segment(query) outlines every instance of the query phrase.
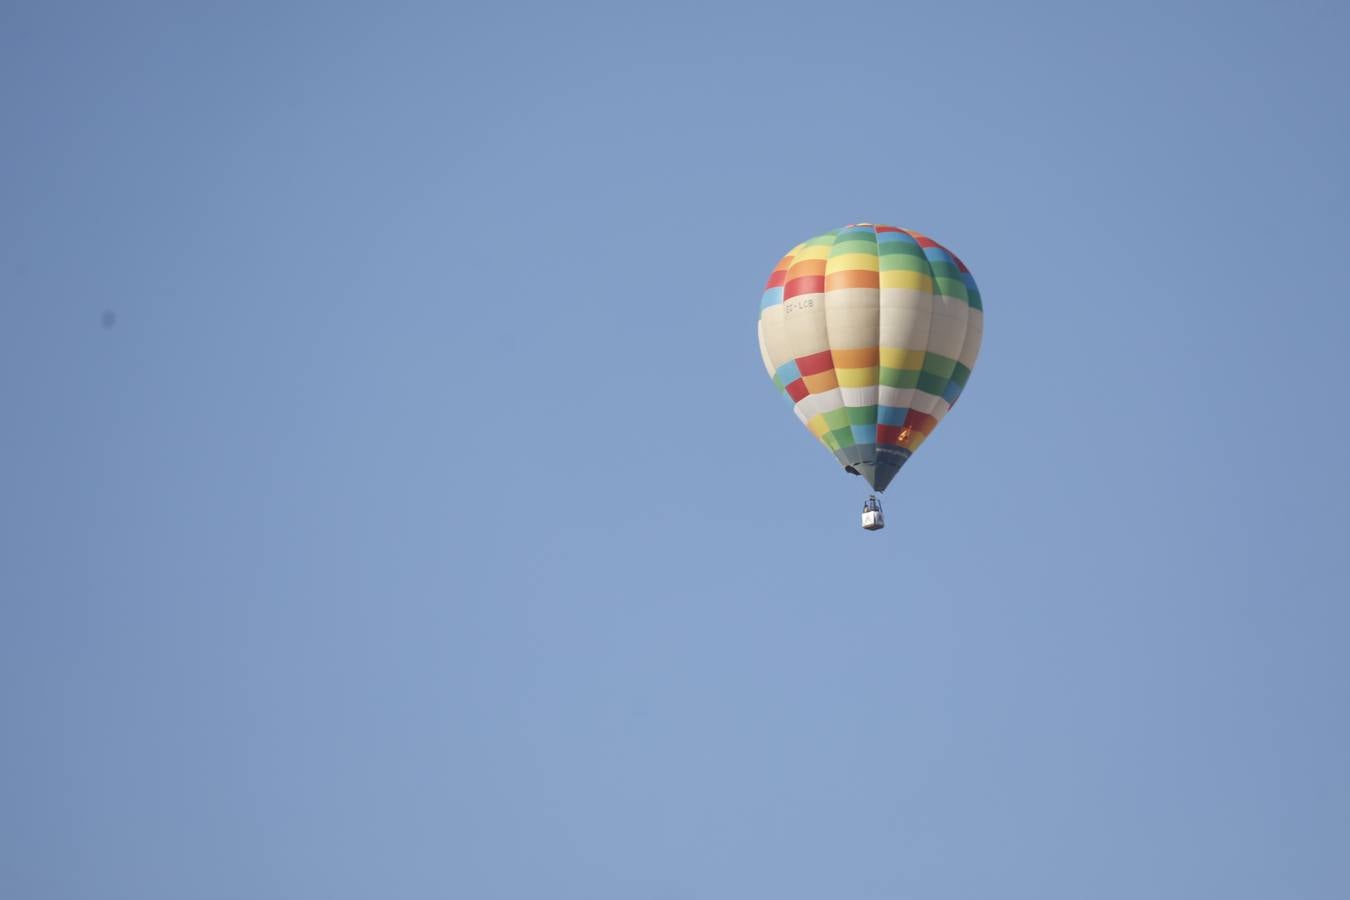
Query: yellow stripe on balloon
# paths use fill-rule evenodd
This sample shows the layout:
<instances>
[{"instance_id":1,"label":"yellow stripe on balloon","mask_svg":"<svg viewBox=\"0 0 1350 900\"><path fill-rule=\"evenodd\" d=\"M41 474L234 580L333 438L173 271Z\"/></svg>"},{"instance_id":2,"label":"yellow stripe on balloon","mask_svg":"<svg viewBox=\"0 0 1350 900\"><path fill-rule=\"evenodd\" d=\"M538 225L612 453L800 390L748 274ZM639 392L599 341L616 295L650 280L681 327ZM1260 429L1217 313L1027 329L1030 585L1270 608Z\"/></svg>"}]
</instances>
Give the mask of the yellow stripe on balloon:
<instances>
[{"instance_id":1,"label":"yellow stripe on balloon","mask_svg":"<svg viewBox=\"0 0 1350 900\"><path fill-rule=\"evenodd\" d=\"M879 348L880 364L885 367L900 370L918 370L922 369L925 352L921 350L909 350L885 347Z\"/></svg>"},{"instance_id":2,"label":"yellow stripe on balloon","mask_svg":"<svg viewBox=\"0 0 1350 900\"><path fill-rule=\"evenodd\" d=\"M802 247L793 254L795 261L815 259L825 260L828 259L831 248L829 244L817 244Z\"/></svg>"},{"instance_id":3,"label":"yellow stripe on balloon","mask_svg":"<svg viewBox=\"0 0 1350 900\"><path fill-rule=\"evenodd\" d=\"M903 288L923 291L929 293L933 293L933 281L931 277L923 273L906 270L886 270L879 273L879 284L881 288Z\"/></svg>"},{"instance_id":4,"label":"yellow stripe on balloon","mask_svg":"<svg viewBox=\"0 0 1350 900\"><path fill-rule=\"evenodd\" d=\"M851 388L871 387L878 384L878 369L874 366L863 368L837 368L835 371L839 386Z\"/></svg>"},{"instance_id":5,"label":"yellow stripe on balloon","mask_svg":"<svg viewBox=\"0 0 1350 900\"><path fill-rule=\"evenodd\" d=\"M874 272L878 271L878 256L874 253L846 253L828 258L827 274L848 270L857 270Z\"/></svg>"}]
</instances>

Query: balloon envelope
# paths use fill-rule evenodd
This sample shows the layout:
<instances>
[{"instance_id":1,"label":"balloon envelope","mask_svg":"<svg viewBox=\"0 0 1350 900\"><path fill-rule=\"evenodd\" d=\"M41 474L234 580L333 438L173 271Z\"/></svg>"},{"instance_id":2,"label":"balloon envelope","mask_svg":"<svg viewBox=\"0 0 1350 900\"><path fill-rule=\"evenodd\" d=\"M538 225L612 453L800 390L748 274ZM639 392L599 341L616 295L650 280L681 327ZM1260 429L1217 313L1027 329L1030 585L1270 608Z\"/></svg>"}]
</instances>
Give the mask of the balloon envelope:
<instances>
[{"instance_id":1,"label":"balloon envelope","mask_svg":"<svg viewBox=\"0 0 1350 900\"><path fill-rule=\"evenodd\" d=\"M983 315L979 293L971 273L956 255L923 234L892 226L857 224L823 233L793 248L771 273L762 299L759 323L760 348L767 371L793 406L795 414L848 471L862 476L877 490L882 492L957 400L973 368L982 341Z\"/></svg>"}]
</instances>

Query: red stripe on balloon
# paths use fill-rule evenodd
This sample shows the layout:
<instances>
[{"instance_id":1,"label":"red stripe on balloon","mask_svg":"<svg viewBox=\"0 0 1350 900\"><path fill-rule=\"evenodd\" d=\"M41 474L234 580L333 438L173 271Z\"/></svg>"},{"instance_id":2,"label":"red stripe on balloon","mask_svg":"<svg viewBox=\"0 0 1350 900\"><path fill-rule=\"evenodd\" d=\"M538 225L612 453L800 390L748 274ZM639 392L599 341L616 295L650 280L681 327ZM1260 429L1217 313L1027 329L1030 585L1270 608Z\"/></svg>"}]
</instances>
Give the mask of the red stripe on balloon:
<instances>
[{"instance_id":1,"label":"red stripe on balloon","mask_svg":"<svg viewBox=\"0 0 1350 900\"><path fill-rule=\"evenodd\" d=\"M906 416L905 424L912 430L920 432L926 435L930 434L937 423L936 417L920 412L911 409Z\"/></svg>"},{"instance_id":2,"label":"red stripe on balloon","mask_svg":"<svg viewBox=\"0 0 1350 900\"><path fill-rule=\"evenodd\" d=\"M797 358L796 362L800 374L804 376L820 374L834 369L832 355L828 349L817 353Z\"/></svg>"},{"instance_id":3,"label":"red stripe on balloon","mask_svg":"<svg viewBox=\"0 0 1350 900\"><path fill-rule=\"evenodd\" d=\"M878 424L876 427L877 443L881 445L899 446L904 436L908 434L908 429L897 426Z\"/></svg>"},{"instance_id":4,"label":"red stripe on balloon","mask_svg":"<svg viewBox=\"0 0 1350 900\"><path fill-rule=\"evenodd\" d=\"M822 293L824 289L825 279L823 275L817 276L803 276L790 279L785 283L784 296L785 300L799 295L813 293Z\"/></svg>"}]
</instances>

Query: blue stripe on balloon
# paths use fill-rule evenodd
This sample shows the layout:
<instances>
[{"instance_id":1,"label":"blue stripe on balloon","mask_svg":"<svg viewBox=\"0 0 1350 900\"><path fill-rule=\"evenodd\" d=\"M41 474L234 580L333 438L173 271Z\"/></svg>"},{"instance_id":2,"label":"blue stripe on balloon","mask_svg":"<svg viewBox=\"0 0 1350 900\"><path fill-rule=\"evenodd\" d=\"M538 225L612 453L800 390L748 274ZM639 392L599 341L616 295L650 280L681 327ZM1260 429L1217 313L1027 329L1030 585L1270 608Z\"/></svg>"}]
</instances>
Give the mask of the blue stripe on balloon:
<instances>
[{"instance_id":1,"label":"blue stripe on balloon","mask_svg":"<svg viewBox=\"0 0 1350 900\"><path fill-rule=\"evenodd\" d=\"M909 409L880 405L878 408L878 424L899 427L903 427Z\"/></svg>"}]
</instances>

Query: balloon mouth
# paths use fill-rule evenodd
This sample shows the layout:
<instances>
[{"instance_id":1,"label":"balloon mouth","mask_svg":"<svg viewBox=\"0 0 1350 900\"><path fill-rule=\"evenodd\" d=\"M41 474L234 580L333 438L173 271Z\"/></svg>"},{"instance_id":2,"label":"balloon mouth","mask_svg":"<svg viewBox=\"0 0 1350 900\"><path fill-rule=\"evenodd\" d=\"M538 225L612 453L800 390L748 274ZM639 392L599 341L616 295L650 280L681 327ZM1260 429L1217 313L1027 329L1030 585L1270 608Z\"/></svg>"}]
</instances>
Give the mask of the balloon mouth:
<instances>
[{"instance_id":1,"label":"balloon mouth","mask_svg":"<svg viewBox=\"0 0 1350 900\"><path fill-rule=\"evenodd\" d=\"M887 488L912 453L908 448L885 446L875 449L873 458L858 459L855 454L857 448L844 448L835 452L841 467L850 474L860 476L877 492L882 492Z\"/></svg>"}]
</instances>

